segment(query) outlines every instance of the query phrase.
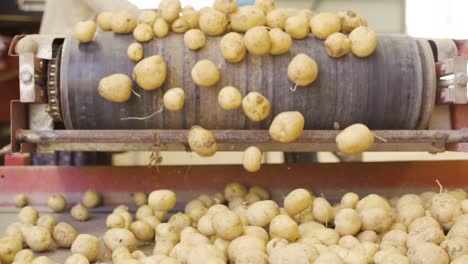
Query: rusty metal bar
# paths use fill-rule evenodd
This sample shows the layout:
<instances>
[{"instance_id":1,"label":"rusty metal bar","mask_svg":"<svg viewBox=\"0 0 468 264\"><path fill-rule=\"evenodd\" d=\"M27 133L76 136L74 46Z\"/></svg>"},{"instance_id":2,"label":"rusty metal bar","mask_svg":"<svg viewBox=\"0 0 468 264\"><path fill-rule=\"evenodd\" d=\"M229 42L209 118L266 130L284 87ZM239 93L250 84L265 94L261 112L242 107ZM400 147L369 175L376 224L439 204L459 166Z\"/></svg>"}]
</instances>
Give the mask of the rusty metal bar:
<instances>
[{"instance_id":1,"label":"rusty metal bar","mask_svg":"<svg viewBox=\"0 0 468 264\"><path fill-rule=\"evenodd\" d=\"M20 143L29 143L36 144L39 151L104 151L153 150L157 148L162 151L170 150L175 151L183 151L188 150L187 139L188 130L66 130L44 131L19 130L16 135L16 140ZM336 151L335 137L340 131L332 130L305 130L296 142L286 144L274 141L266 130L218 130L213 132L220 151L241 151L249 146L254 145L265 151L309 152L320 151ZM373 132L381 139L377 139L371 151L417 151L444 152L447 144L468 142L468 128L459 130L378 130Z\"/></svg>"}]
</instances>

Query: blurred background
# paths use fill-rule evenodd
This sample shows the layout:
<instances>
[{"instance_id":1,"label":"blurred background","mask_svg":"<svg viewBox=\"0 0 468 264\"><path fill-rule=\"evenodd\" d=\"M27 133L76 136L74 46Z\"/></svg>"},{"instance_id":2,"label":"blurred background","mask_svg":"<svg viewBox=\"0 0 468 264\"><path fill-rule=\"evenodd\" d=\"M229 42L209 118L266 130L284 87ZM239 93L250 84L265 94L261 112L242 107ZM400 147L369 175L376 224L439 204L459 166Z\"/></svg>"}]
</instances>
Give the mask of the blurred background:
<instances>
[{"instance_id":1,"label":"blurred background","mask_svg":"<svg viewBox=\"0 0 468 264\"><path fill-rule=\"evenodd\" d=\"M368 21L370 26L379 33L405 33L416 37L435 38L468 39L468 31L465 27L468 22L468 17L465 12L468 8L468 1L464 0L320 0L275 0L278 7L308 8L317 11L339 11L345 9L351 9L363 15ZM25 33L35 33L39 32L42 16L48 0L2 0L0 8L0 140L0 148L8 144L9 140L9 101L18 98L18 66L17 57L9 57L7 53L11 38L15 35ZM468 159L468 154L447 152L438 154L420 153L415 152L391 153L373 152L375 153L365 153L359 158L365 161L443 160L452 159ZM162 153L164 165L216 163L225 164L241 164L242 153L219 153L213 157L200 159L197 155L173 152ZM113 165L147 165L149 153L122 153L113 155ZM159 0L128 0L140 9L154 9L159 5ZM213 0L182 0L182 5L191 5L197 9L212 5ZM284 163L284 155L280 153L267 153L264 157L264 161L270 163ZM332 153L318 153L317 162L339 162L338 157ZM62 2L70 2L70 7L78 2L91 5L92 0L62 0ZM239 4L247 4L253 1L245 0L238 0ZM107 0L105 5L112 5L113 0ZM49 0L49 4L53 2L58 0Z\"/></svg>"}]
</instances>

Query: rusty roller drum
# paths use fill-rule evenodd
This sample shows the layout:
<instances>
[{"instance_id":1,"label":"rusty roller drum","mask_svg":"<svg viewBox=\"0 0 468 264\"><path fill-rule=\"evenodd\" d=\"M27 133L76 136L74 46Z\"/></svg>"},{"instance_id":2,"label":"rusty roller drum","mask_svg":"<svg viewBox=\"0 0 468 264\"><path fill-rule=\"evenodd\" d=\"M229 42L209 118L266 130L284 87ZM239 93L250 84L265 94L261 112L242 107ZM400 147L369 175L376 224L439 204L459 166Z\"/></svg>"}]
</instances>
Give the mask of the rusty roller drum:
<instances>
[{"instance_id":1,"label":"rusty roller drum","mask_svg":"<svg viewBox=\"0 0 468 264\"><path fill-rule=\"evenodd\" d=\"M435 76L433 55L427 42L403 35L380 35L376 52L368 58L360 59L351 54L339 59L330 58L326 53L323 42L313 37L296 41L288 54L277 56L257 56L248 54L241 63L233 64L224 61L219 48L219 37L208 37L206 46L199 51L191 51L184 46L182 34L172 34L163 39L157 39L143 44L145 56L162 55L168 66L168 78L162 88L149 92L143 90L134 83L134 88L142 97L133 96L128 102L121 104L109 102L98 95L98 82L104 77L116 73L131 74L135 63L127 58L126 52L128 45L135 41L132 35L121 35L99 31L93 43L79 44L73 37L66 38L63 46L59 70L62 116L66 129L187 129L197 124L209 129L267 129L275 115L284 111L299 111L305 116L305 129L333 129L335 121L343 127L358 122L366 124L373 129L422 129L426 127L433 108L435 95ZM257 91L265 95L272 103L272 112L266 120L256 123L249 120L241 109L230 111L222 110L217 102L217 95L220 89L228 85L236 86L244 95L252 91ZM287 78L287 67L292 58L299 53L304 53L315 59L319 66L319 78L308 87L298 87L294 93L289 89L295 85ZM220 67L221 79L214 87L199 87L191 80L191 70L195 63L203 58L211 60ZM121 120L122 118L147 116L161 109L163 93L173 87L182 87L186 94L185 106L178 112L165 111L147 120Z\"/></svg>"}]
</instances>

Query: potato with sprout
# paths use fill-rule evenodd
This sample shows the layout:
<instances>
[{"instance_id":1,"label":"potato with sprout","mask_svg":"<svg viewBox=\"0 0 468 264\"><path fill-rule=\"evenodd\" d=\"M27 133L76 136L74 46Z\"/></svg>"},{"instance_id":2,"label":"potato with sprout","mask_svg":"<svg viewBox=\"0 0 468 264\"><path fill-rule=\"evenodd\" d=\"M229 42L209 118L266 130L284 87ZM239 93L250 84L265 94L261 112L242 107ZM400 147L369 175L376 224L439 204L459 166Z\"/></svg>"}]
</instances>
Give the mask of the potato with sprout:
<instances>
[{"instance_id":1,"label":"potato with sprout","mask_svg":"<svg viewBox=\"0 0 468 264\"><path fill-rule=\"evenodd\" d=\"M283 112L277 115L273 120L270 126L269 131L270 136L275 140L283 143L287 143L295 141L302 133L304 126L304 118L300 112L295 112L289 111L291 112Z\"/></svg>"},{"instance_id":2,"label":"potato with sprout","mask_svg":"<svg viewBox=\"0 0 468 264\"><path fill-rule=\"evenodd\" d=\"M313 16L310 22L310 27L313 34L313 35L319 39L324 40L333 33L340 32L341 26L340 18L335 14L331 13L320 13L314 16Z\"/></svg>"},{"instance_id":3,"label":"potato with sprout","mask_svg":"<svg viewBox=\"0 0 468 264\"><path fill-rule=\"evenodd\" d=\"M141 88L147 91L155 90L159 88L163 85L166 80L167 76L167 66L163 58L159 55L155 55L143 59L136 64L133 70L132 77Z\"/></svg>"},{"instance_id":4,"label":"potato with sprout","mask_svg":"<svg viewBox=\"0 0 468 264\"><path fill-rule=\"evenodd\" d=\"M100 80L98 88L99 95L110 102L121 103L128 101L130 99L132 91L132 86L133 84L131 79L127 75L118 73L117 74L113 74L106 77Z\"/></svg>"},{"instance_id":5,"label":"potato with sprout","mask_svg":"<svg viewBox=\"0 0 468 264\"><path fill-rule=\"evenodd\" d=\"M94 21L81 21L76 24L74 28L74 36L79 42L83 43L87 43L92 41L96 32L96 25Z\"/></svg>"},{"instance_id":6,"label":"potato with sprout","mask_svg":"<svg viewBox=\"0 0 468 264\"><path fill-rule=\"evenodd\" d=\"M293 44L291 36L287 33L278 28L274 28L269 31L269 34L271 43L270 54L273 55L280 55L288 52Z\"/></svg>"},{"instance_id":7,"label":"potato with sprout","mask_svg":"<svg viewBox=\"0 0 468 264\"><path fill-rule=\"evenodd\" d=\"M365 125L361 124L355 124L348 127L341 132L337 135L335 140L338 148L341 152L349 154L355 154L363 152L368 150L374 143L374 135Z\"/></svg>"},{"instance_id":8,"label":"potato with sprout","mask_svg":"<svg viewBox=\"0 0 468 264\"><path fill-rule=\"evenodd\" d=\"M197 85L205 87L209 87L215 84L219 81L220 77L219 69L218 68L212 61L208 60L204 59L206 60L201 60L196 63L192 69L191 74L192 79Z\"/></svg>"},{"instance_id":9,"label":"potato with sprout","mask_svg":"<svg viewBox=\"0 0 468 264\"><path fill-rule=\"evenodd\" d=\"M244 43L247 50L251 53L255 55L262 55L266 54L270 52L271 46L270 36L268 30L264 27L255 27L250 29L245 33L244 38Z\"/></svg>"},{"instance_id":10,"label":"potato with sprout","mask_svg":"<svg viewBox=\"0 0 468 264\"><path fill-rule=\"evenodd\" d=\"M137 26L137 19L132 15L126 12L117 12L112 15L112 21L111 25L113 33L124 34L129 34L133 32L133 31Z\"/></svg>"},{"instance_id":11,"label":"potato with sprout","mask_svg":"<svg viewBox=\"0 0 468 264\"><path fill-rule=\"evenodd\" d=\"M334 58L339 58L346 55L351 49L351 42L346 35L345 35L341 33L337 32L332 34L328 37L327 38L324 43L326 48L326 51L328 55Z\"/></svg>"},{"instance_id":12,"label":"potato with sprout","mask_svg":"<svg viewBox=\"0 0 468 264\"><path fill-rule=\"evenodd\" d=\"M183 107L185 99L185 95L184 91L180 88L171 88L164 94L163 99L164 104L165 108L169 110L170 111L177 111L181 109Z\"/></svg>"},{"instance_id":13,"label":"potato with sprout","mask_svg":"<svg viewBox=\"0 0 468 264\"><path fill-rule=\"evenodd\" d=\"M269 100L261 94L257 92L251 92L246 95L242 101L242 105L244 112L250 120L255 122L259 122L267 118L270 113L271 107Z\"/></svg>"},{"instance_id":14,"label":"potato with sprout","mask_svg":"<svg viewBox=\"0 0 468 264\"><path fill-rule=\"evenodd\" d=\"M218 98L218 102L222 109L227 110L233 110L237 109L241 106L242 102L242 96L239 90L236 88L232 86L227 86L223 88L219 91Z\"/></svg>"},{"instance_id":15,"label":"potato with sprout","mask_svg":"<svg viewBox=\"0 0 468 264\"><path fill-rule=\"evenodd\" d=\"M207 157L212 156L216 153L217 149L217 145L216 140L212 132L201 127L196 126L191 128L188 137L188 142L191 150L195 152L199 155L203 157Z\"/></svg>"},{"instance_id":16,"label":"potato with sprout","mask_svg":"<svg viewBox=\"0 0 468 264\"><path fill-rule=\"evenodd\" d=\"M351 42L351 49L352 53L358 57L364 58L370 56L374 52L377 47L377 36L375 32L371 29L367 27L360 26L355 29L350 33L349 38Z\"/></svg>"},{"instance_id":17,"label":"potato with sprout","mask_svg":"<svg viewBox=\"0 0 468 264\"><path fill-rule=\"evenodd\" d=\"M236 63L239 62L245 57L246 53L246 47L244 43L244 39L242 35L239 34L234 32L230 32L223 36L220 41L220 46L221 52L224 58L228 61L232 63Z\"/></svg>"},{"instance_id":18,"label":"potato with sprout","mask_svg":"<svg viewBox=\"0 0 468 264\"><path fill-rule=\"evenodd\" d=\"M311 58L305 54L302 53L295 56L291 61L288 66L288 76L291 81L295 84L299 86L307 86L313 83L317 79L319 70L317 64L314 59Z\"/></svg>"},{"instance_id":19,"label":"potato with sprout","mask_svg":"<svg viewBox=\"0 0 468 264\"><path fill-rule=\"evenodd\" d=\"M192 29L187 31L184 35L184 43L186 47L192 50L196 50L200 49L204 47L206 43L206 38L204 34L201 30L197 29Z\"/></svg>"},{"instance_id":20,"label":"potato with sprout","mask_svg":"<svg viewBox=\"0 0 468 264\"><path fill-rule=\"evenodd\" d=\"M262 153L257 147L253 146L251 146L244 151L243 160L243 166L245 170L252 173L260 170L262 158Z\"/></svg>"}]
</instances>

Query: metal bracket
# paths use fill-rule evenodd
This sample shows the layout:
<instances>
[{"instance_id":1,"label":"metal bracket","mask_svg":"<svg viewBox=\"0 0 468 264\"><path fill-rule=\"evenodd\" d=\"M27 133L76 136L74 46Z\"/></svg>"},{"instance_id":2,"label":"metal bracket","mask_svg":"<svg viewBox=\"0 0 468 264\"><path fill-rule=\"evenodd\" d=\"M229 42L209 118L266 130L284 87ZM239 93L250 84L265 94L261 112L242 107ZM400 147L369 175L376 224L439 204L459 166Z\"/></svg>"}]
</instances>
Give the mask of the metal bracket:
<instances>
[{"instance_id":1,"label":"metal bracket","mask_svg":"<svg viewBox=\"0 0 468 264\"><path fill-rule=\"evenodd\" d=\"M443 61L437 63L436 68L437 66L438 81L437 85L438 89L438 103L445 104L468 104L468 91L467 87L468 79L467 72L468 74L468 69L467 65L468 61L466 57L456 56L456 57Z\"/></svg>"}]
</instances>

